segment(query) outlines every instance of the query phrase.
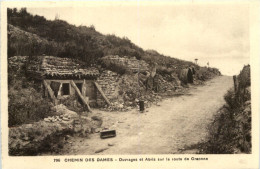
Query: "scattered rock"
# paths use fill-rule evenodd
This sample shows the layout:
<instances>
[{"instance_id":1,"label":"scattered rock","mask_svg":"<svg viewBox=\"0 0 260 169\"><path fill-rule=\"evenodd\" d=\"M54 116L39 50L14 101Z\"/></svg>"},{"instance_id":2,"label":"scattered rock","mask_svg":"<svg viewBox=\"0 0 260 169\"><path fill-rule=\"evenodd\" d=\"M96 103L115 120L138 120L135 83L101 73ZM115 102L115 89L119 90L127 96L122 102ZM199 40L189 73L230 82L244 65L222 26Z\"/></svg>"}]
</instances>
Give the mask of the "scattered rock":
<instances>
[{"instance_id":1,"label":"scattered rock","mask_svg":"<svg viewBox=\"0 0 260 169\"><path fill-rule=\"evenodd\" d=\"M98 133L103 130L100 128L96 128L95 131L95 133Z\"/></svg>"},{"instance_id":2,"label":"scattered rock","mask_svg":"<svg viewBox=\"0 0 260 169\"><path fill-rule=\"evenodd\" d=\"M44 121L49 122L51 121L47 118L44 118Z\"/></svg>"},{"instance_id":3,"label":"scattered rock","mask_svg":"<svg viewBox=\"0 0 260 169\"><path fill-rule=\"evenodd\" d=\"M100 127L101 122L96 120L92 120L92 118L86 118L83 116L72 116L70 112L70 114L63 114L45 118L43 120L30 124L26 124L16 127L9 128L9 140L8 140L10 155L32 155L40 153L38 149L45 149L42 151L50 151L54 147L58 147L58 144L63 144L67 143L72 144L70 137L70 134L76 134L81 137L88 138L92 126L95 130L95 128ZM67 112L64 108L62 111ZM101 119L95 117L93 119Z\"/></svg>"},{"instance_id":4,"label":"scattered rock","mask_svg":"<svg viewBox=\"0 0 260 169\"><path fill-rule=\"evenodd\" d=\"M98 116L92 116L91 119L94 120L98 121L102 121L102 118Z\"/></svg>"},{"instance_id":5,"label":"scattered rock","mask_svg":"<svg viewBox=\"0 0 260 169\"><path fill-rule=\"evenodd\" d=\"M29 137L24 137L23 140L28 141L29 139Z\"/></svg>"},{"instance_id":6,"label":"scattered rock","mask_svg":"<svg viewBox=\"0 0 260 169\"><path fill-rule=\"evenodd\" d=\"M108 143L108 146L114 146L114 144L112 143Z\"/></svg>"}]
</instances>

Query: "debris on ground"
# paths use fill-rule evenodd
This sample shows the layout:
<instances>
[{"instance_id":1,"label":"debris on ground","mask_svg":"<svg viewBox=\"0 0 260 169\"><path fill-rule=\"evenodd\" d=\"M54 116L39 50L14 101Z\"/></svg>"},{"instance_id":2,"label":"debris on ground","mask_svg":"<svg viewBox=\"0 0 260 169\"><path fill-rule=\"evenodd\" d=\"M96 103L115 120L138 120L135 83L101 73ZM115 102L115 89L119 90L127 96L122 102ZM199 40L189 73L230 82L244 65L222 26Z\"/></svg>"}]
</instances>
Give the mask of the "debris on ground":
<instances>
[{"instance_id":1,"label":"debris on ground","mask_svg":"<svg viewBox=\"0 0 260 169\"><path fill-rule=\"evenodd\" d=\"M85 116L81 116L74 112L69 110L63 105L58 105L53 108L61 115L49 117L37 122L30 124L26 124L16 127L9 128L9 155L36 155L39 153L46 151L58 151L59 147L62 147L70 137L71 135L76 136L87 138L90 133L92 129L100 128L102 124L102 118L95 116L91 118Z\"/></svg>"},{"instance_id":2,"label":"debris on ground","mask_svg":"<svg viewBox=\"0 0 260 169\"><path fill-rule=\"evenodd\" d=\"M114 146L116 144L111 143L108 143L108 146Z\"/></svg>"},{"instance_id":3,"label":"debris on ground","mask_svg":"<svg viewBox=\"0 0 260 169\"><path fill-rule=\"evenodd\" d=\"M103 148L96 150L95 153L100 153L108 149L109 148Z\"/></svg>"},{"instance_id":4,"label":"debris on ground","mask_svg":"<svg viewBox=\"0 0 260 169\"><path fill-rule=\"evenodd\" d=\"M115 137L116 135L116 130L102 130L100 133L100 138L104 139L107 138Z\"/></svg>"}]
</instances>

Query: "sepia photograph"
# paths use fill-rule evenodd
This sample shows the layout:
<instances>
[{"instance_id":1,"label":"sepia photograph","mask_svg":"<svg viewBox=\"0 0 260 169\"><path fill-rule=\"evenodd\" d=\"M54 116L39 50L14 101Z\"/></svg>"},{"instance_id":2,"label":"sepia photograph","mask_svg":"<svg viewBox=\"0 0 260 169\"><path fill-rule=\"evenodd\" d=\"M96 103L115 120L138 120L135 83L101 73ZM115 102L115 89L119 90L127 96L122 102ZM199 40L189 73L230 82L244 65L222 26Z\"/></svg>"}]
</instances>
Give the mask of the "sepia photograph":
<instances>
[{"instance_id":1,"label":"sepia photograph","mask_svg":"<svg viewBox=\"0 0 260 169\"><path fill-rule=\"evenodd\" d=\"M184 4L168 3L134 3L120 3L89 5L42 5L12 5L6 7L6 28L6 54L1 56L1 60L6 60L6 98L7 105L4 113L7 115L6 128L8 157L39 156L59 157L68 156L67 162L81 162L77 155L90 157L82 160L92 161L92 155L101 161L113 161L110 155L120 155L115 161L130 162L139 161L135 156L120 156L124 155L172 155L172 161L183 161L175 155L190 155L192 161L208 161L209 155L252 155L254 147L252 140L256 139L253 133L251 100L252 68L250 5L246 3L188 3ZM144 161L158 161L153 156Z\"/></svg>"},{"instance_id":2,"label":"sepia photograph","mask_svg":"<svg viewBox=\"0 0 260 169\"><path fill-rule=\"evenodd\" d=\"M159 6L131 7L61 8L8 8L8 116L9 138L9 155L122 154L152 154L197 153L223 154L230 153L251 153L251 102L249 52L248 7L223 5L209 6L168 6L161 14ZM214 41L207 41L214 35Z\"/></svg>"}]
</instances>

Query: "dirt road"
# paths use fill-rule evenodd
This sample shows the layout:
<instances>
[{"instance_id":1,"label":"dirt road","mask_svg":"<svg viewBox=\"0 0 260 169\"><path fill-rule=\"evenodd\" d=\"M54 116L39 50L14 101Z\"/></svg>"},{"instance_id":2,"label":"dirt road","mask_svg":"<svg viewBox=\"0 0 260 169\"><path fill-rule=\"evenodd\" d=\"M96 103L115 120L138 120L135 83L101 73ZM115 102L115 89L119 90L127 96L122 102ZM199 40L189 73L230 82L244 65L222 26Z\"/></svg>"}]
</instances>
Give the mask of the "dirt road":
<instances>
[{"instance_id":1,"label":"dirt road","mask_svg":"<svg viewBox=\"0 0 260 169\"><path fill-rule=\"evenodd\" d=\"M206 138L207 132L207 125L213 120L213 116L224 103L223 97L227 90L232 87L232 77L220 76L208 81L204 86L191 86L189 92L190 94L172 98L160 102L158 106L154 105L148 109L144 113L140 113L135 109L128 112L104 112L100 111L96 113L103 117L104 122L103 126L109 127L113 126L117 132L116 138L100 139L98 134L92 134L90 139L76 138L75 137L70 139L72 143L64 147L64 152L61 154L77 154L81 155L86 154L96 154L95 152L100 150L100 154L162 154L179 153L179 149L202 141ZM197 150L193 150L185 153L195 153Z\"/></svg>"}]
</instances>

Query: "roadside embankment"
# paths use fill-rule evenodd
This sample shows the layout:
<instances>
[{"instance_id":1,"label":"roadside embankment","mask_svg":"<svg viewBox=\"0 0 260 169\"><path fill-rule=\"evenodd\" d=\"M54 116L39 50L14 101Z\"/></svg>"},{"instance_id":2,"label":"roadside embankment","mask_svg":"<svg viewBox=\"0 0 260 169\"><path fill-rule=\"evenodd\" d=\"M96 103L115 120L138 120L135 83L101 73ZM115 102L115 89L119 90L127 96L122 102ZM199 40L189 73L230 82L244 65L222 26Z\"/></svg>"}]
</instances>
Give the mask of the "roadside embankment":
<instances>
[{"instance_id":1,"label":"roadside embankment","mask_svg":"<svg viewBox=\"0 0 260 169\"><path fill-rule=\"evenodd\" d=\"M200 154L230 154L251 153L251 149L252 145L251 140L251 94L250 71L250 65L246 65L242 70L238 76L233 76L234 83L234 87L227 92L224 97L226 104L218 110L216 114L213 122L209 125L208 129L209 133L208 137L208 141L191 146L186 149L198 148Z\"/></svg>"}]
</instances>

